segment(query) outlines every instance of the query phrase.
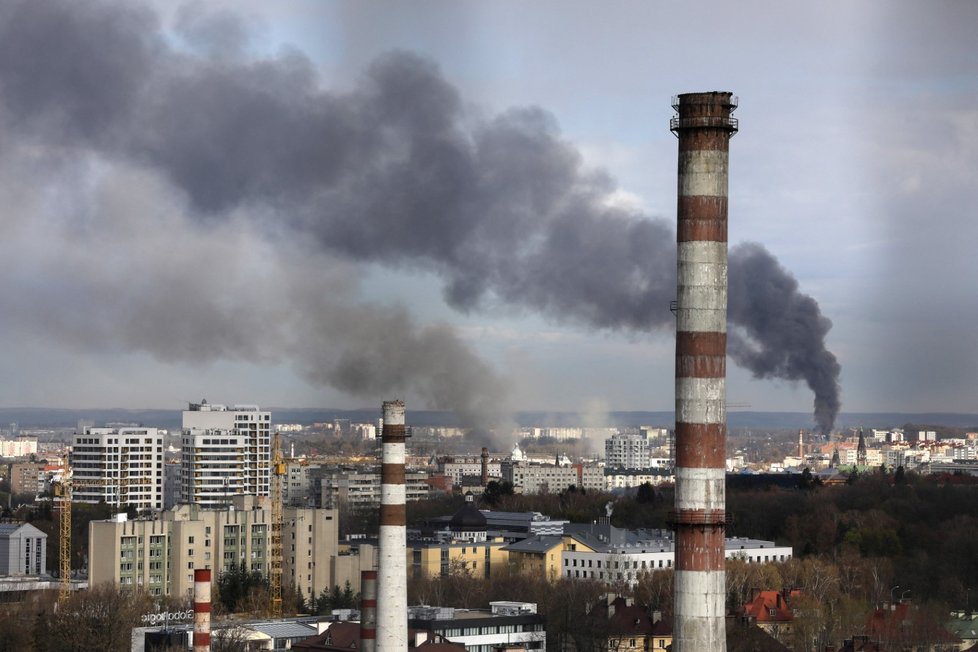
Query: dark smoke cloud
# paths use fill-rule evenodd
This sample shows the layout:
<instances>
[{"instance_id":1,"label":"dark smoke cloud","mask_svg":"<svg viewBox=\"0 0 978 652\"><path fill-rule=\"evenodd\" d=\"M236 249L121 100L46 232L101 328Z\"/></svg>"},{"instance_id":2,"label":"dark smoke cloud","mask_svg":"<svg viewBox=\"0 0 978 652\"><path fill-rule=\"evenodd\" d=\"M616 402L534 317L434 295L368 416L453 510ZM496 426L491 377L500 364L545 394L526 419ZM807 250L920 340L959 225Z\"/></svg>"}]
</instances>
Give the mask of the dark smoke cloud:
<instances>
[{"instance_id":1,"label":"dark smoke cloud","mask_svg":"<svg viewBox=\"0 0 978 652\"><path fill-rule=\"evenodd\" d=\"M26 145L55 145L154 172L180 191L202 230L245 214L273 237L312 239L329 256L433 272L443 278L446 301L459 310L474 311L502 302L589 327L637 332L672 326L669 302L675 295L675 236L671 223L613 205L614 182L606 174L586 168L577 149L561 137L552 116L537 108L514 109L488 119L476 119L430 61L400 51L379 57L354 88L342 92L326 90L309 59L295 52L257 61L243 59L240 26L225 16L213 21L189 11L179 15L180 29L193 44L193 53L167 47L155 15L136 3L7 2L0 11L0 118L6 133L18 132ZM731 319L750 339L733 339L732 356L759 376L806 380L815 392L820 426L830 426L838 408L836 359L823 348L828 323L779 266L755 265L761 249L740 266L732 256ZM440 407L478 403L461 393L483 391L476 379L493 374L443 328L416 328L408 342L386 342L406 314L364 324L354 316L330 332L350 330L338 346L314 340L304 346L332 346L343 351L320 369L298 348L291 357L311 377L354 393L389 392L408 382ZM228 318L208 325L206 309L194 334L220 332L231 356L251 339ZM325 319L312 300L291 310L296 323ZM778 325L768 299L796 309ZM150 339L139 344L167 357ZM816 320L808 330L795 320Z\"/></svg>"},{"instance_id":2,"label":"dark smoke cloud","mask_svg":"<svg viewBox=\"0 0 978 652\"><path fill-rule=\"evenodd\" d=\"M743 243L731 249L729 263L729 322L737 327L728 332L728 354L738 364L748 369L758 378L776 378L805 381L815 394L814 404L815 422L824 435L830 432L840 408L838 379L841 368L834 355L825 348L825 339L832 322L822 315L816 300L799 292L797 281L758 243Z\"/></svg>"}]
</instances>

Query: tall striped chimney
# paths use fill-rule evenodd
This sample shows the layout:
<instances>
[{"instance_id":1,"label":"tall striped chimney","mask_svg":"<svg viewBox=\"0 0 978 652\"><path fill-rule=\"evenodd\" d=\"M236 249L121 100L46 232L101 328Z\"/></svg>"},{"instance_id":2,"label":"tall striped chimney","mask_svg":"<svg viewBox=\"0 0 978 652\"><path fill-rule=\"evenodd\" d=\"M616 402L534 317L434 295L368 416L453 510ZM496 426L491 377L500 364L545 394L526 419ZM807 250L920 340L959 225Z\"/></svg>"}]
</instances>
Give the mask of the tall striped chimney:
<instances>
[{"instance_id":1,"label":"tall striped chimney","mask_svg":"<svg viewBox=\"0 0 978 652\"><path fill-rule=\"evenodd\" d=\"M729 138L737 131L737 120L731 117L737 101L729 92L680 94L672 103L678 114L669 125L678 138L678 260L676 370L676 501L672 519L676 532L676 550L673 652L724 652L725 648L725 472L726 402L725 381L727 303L727 203Z\"/></svg>"},{"instance_id":2,"label":"tall striped chimney","mask_svg":"<svg viewBox=\"0 0 978 652\"><path fill-rule=\"evenodd\" d=\"M193 652L210 652L210 624L211 602L211 569L194 569L194 593L193 612L194 616L193 633Z\"/></svg>"},{"instance_id":3,"label":"tall striped chimney","mask_svg":"<svg viewBox=\"0 0 978 652\"><path fill-rule=\"evenodd\" d=\"M376 645L377 601L377 570L362 570L361 575L361 585L360 652L376 652Z\"/></svg>"},{"instance_id":4,"label":"tall striped chimney","mask_svg":"<svg viewBox=\"0 0 978 652\"><path fill-rule=\"evenodd\" d=\"M383 597L377 603L377 631L376 652L404 652L408 646L407 623L405 473L405 405L402 400L383 402L382 454L378 594Z\"/></svg>"},{"instance_id":5,"label":"tall striped chimney","mask_svg":"<svg viewBox=\"0 0 978 652\"><path fill-rule=\"evenodd\" d=\"M489 478L488 469L489 454L487 448L483 447L481 450L481 486L486 487L488 483L488 476Z\"/></svg>"}]
</instances>

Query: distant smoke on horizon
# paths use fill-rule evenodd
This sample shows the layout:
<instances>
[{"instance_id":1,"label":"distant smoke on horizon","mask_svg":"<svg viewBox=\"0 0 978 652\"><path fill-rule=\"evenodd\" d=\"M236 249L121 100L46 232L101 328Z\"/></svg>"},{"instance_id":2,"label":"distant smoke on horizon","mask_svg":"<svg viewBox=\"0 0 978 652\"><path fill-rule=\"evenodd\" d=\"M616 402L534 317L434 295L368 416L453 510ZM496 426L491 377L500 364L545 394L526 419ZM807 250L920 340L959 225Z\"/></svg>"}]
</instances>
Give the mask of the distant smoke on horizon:
<instances>
[{"instance_id":1,"label":"distant smoke on horizon","mask_svg":"<svg viewBox=\"0 0 978 652\"><path fill-rule=\"evenodd\" d=\"M445 301L459 311L481 311L500 301L585 327L640 333L674 326L669 307L676 291L675 225L611 202L616 184L605 172L587 169L578 149L561 137L555 119L541 108L521 107L478 120L432 62L405 51L379 56L352 90L330 91L308 58L295 51L258 61L241 56L244 29L230 15L183 11L176 22L179 36L196 50L178 50L162 35L160 18L141 3L5 2L0 9L0 189L5 204L24 211L6 251L16 251L44 214L52 229L36 278L12 276L0 293L22 328L45 330L77 349L121 348L148 352L162 360L289 360L308 378L359 396L389 395L410 387L432 406L484 421L506 402L505 381L445 326L417 324L406 308L372 305L357 298L355 265L364 263L431 272L443 280ZM757 377L805 381L815 394L815 420L821 430L829 431L839 410L839 365L823 342L831 324L788 272L758 243L730 248L730 356ZM40 170L58 175L59 181L33 197L23 186ZM66 302L77 309L77 324L49 319ZM77 246L120 247L92 261ZM317 257L316 264L295 262L295 249ZM237 260L235 251L259 251L263 259ZM29 302L20 295L36 287Z\"/></svg>"}]
</instances>

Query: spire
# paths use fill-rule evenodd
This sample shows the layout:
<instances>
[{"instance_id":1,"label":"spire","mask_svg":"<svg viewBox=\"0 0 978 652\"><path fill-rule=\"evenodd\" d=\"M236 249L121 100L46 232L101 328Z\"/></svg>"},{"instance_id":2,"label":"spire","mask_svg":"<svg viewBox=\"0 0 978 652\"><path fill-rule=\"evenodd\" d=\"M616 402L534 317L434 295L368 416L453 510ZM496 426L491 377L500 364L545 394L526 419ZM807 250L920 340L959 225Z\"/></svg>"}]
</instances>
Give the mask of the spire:
<instances>
[{"instance_id":1,"label":"spire","mask_svg":"<svg viewBox=\"0 0 978 652\"><path fill-rule=\"evenodd\" d=\"M867 455L866 446L863 429L860 426L859 432L859 436L857 448L857 465L866 465Z\"/></svg>"}]
</instances>

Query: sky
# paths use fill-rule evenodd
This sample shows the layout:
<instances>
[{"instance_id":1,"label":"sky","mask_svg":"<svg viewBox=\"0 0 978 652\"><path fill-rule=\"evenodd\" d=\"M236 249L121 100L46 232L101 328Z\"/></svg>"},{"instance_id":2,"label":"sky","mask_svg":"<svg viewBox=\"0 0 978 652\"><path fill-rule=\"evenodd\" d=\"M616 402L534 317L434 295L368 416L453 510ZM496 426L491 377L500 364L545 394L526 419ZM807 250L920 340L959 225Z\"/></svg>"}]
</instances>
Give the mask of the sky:
<instances>
[{"instance_id":1,"label":"sky","mask_svg":"<svg viewBox=\"0 0 978 652\"><path fill-rule=\"evenodd\" d=\"M674 327L667 309L675 290L676 138L668 131L672 96L685 92L729 90L739 97L740 130L730 143L731 357L728 367L727 402L764 411L811 411L818 396L823 411L978 412L978 294L974 282L978 159L978 4L963 2L744 2L734 10L718 3L425 0L413 3L231 0L206 3L6 0L0 7L0 249L6 267L0 279L0 406L176 408L193 399L287 407L370 407L397 395L414 407L452 409L476 418L517 409L553 411L670 410L674 402Z\"/></svg>"}]
</instances>

